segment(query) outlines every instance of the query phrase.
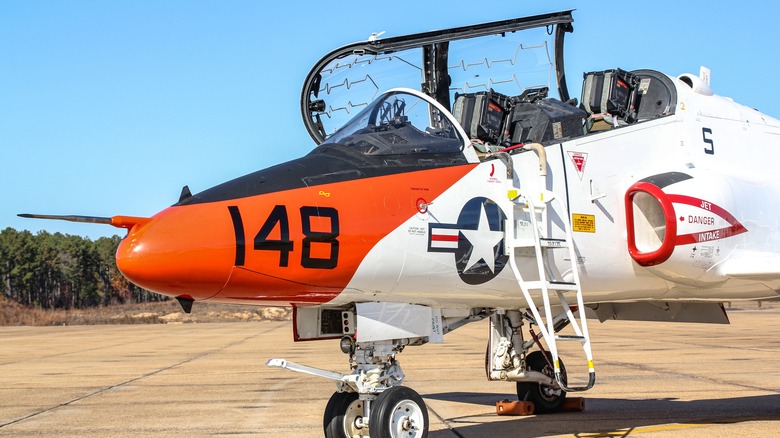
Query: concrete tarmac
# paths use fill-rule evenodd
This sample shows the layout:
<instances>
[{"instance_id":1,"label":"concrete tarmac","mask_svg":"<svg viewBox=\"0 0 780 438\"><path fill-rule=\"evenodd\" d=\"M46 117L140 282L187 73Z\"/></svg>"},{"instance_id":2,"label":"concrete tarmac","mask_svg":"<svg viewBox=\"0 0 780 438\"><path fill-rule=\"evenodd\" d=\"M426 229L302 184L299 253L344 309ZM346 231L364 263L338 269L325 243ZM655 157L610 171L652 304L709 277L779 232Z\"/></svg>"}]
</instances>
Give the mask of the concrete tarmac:
<instances>
[{"instance_id":1,"label":"concrete tarmac","mask_svg":"<svg viewBox=\"0 0 780 438\"><path fill-rule=\"evenodd\" d=\"M183 436L322 437L322 413L335 385L323 379L264 366L269 358L281 358L336 371L347 370L347 357L338 351L338 341L293 343L290 322L209 324L46 327L0 327L0 436L135 437ZM779 436L780 426L780 310L730 312L731 325L678 324L624 322L590 323L597 374L597 385L585 394L585 411L538 416L512 417L495 415L495 402L516 397L513 383L485 381L483 365L487 327L484 321L465 326L446 336L446 343L407 348L399 357L406 374L405 384L419 392L428 404L432 438L574 436L578 437L671 436ZM576 356L564 356L572 379Z\"/></svg>"}]
</instances>

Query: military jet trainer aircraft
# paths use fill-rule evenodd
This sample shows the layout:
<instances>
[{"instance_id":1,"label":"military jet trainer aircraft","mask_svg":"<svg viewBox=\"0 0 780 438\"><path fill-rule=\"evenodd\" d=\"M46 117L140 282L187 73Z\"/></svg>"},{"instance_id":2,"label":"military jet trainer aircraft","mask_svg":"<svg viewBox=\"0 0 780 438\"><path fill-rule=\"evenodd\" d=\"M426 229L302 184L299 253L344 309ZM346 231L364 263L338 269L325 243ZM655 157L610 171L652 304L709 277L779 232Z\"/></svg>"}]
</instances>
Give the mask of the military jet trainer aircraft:
<instances>
[{"instance_id":1,"label":"military jet trainer aircraft","mask_svg":"<svg viewBox=\"0 0 780 438\"><path fill-rule=\"evenodd\" d=\"M194 195L185 187L178 202L150 218L119 216L104 218L57 216L53 218L112 224L129 230L116 255L119 269L137 285L178 299L187 312L195 301L293 306L293 335L296 341L339 339L350 369L344 374L272 358L268 365L333 379L337 389L325 407L323 427L327 437L426 437L429 425L426 406L415 390L401 385L405 377L396 358L404 348L444 340L444 335L469 322L490 319L485 371L489 380L515 382L519 399L533 402L537 413L558 411L568 393L592 388L596 380L587 318L728 323L721 302L775 298L780 288L780 211L767 201L780 197L780 183L773 172L780 157L780 121L712 93L706 77L685 74L674 77L652 70L625 71L614 67L584 74L580 99L571 98L563 69L564 37L573 30L571 11L383 39L376 37L332 51L316 64L305 81L301 101L304 124L318 146L307 156L232 180Z\"/></svg>"}]
</instances>

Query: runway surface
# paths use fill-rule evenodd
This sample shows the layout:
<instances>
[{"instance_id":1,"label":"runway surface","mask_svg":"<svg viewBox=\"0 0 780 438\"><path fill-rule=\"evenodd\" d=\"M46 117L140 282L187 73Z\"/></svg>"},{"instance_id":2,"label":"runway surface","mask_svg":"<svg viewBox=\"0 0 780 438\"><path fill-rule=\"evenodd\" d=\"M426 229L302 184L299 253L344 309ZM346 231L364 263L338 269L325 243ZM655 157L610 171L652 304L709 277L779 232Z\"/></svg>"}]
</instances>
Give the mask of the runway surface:
<instances>
[{"instance_id":1,"label":"runway surface","mask_svg":"<svg viewBox=\"0 0 780 438\"><path fill-rule=\"evenodd\" d=\"M31 437L45 436L114 437L202 436L321 437L322 411L335 386L327 380L264 366L269 358L281 358L336 371L346 371L348 358L338 351L338 341L293 343L290 322L212 324L49 327L0 327L0 436ZM432 438L577 436L582 437L661 436L766 436L780 434L780 310L730 312L731 325L612 322L591 325L598 384L585 394L585 411L540 416L508 417L495 415L495 402L515 397L513 384L485 381L483 365L487 327L484 321L468 325L448 335L444 344L409 347L399 357L406 374L405 384L420 392L429 407ZM577 358L564 356L572 370Z\"/></svg>"}]
</instances>

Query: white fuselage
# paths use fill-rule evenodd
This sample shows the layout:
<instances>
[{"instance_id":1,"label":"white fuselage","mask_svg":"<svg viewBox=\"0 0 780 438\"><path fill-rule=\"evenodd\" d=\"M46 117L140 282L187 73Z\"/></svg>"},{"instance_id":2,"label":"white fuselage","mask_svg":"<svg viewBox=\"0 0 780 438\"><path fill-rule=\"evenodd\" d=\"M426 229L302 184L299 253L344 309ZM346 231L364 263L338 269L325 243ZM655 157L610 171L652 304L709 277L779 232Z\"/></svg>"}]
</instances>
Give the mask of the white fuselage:
<instances>
[{"instance_id":1,"label":"white fuselage","mask_svg":"<svg viewBox=\"0 0 780 438\"><path fill-rule=\"evenodd\" d=\"M744 251L772 256L780 253L780 210L773 201L780 195L780 182L774 175L780 155L780 121L716 95L696 90L676 79L678 100L674 115L587 135L547 147L546 188L565 201L569 211L551 210L546 220L552 234L563 235L563 221L571 222L575 215L573 238L585 303L658 300L695 300L722 301L776 297L780 280L730 276L722 270L728 260ZM457 224L464 205L473 198L489 198L506 211L511 207L507 197L506 171L502 160L485 160L439 197L432 200L427 210L412 217L377 244L366 257L347 288L332 304L377 300L415 303L440 307L522 307L522 295L511 269L502 269L494 278L479 284L468 284L458 275L454 251L431 251L431 232ZM690 177L662 188L666 194L685 196L688 202L674 202L678 236L688 236L692 243L678 241L670 258L655 266L643 267L636 263L627 250L626 191L641 179L674 172ZM540 191L539 160L532 151L512 155L515 185L529 196ZM566 251L554 252L553 265L561 279L571 275ZM494 245L495 231L471 232L472 239L487 239ZM723 232L736 220L748 231L733 235ZM529 256L520 268L535 269L535 261Z\"/></svg>"}]
</instances>

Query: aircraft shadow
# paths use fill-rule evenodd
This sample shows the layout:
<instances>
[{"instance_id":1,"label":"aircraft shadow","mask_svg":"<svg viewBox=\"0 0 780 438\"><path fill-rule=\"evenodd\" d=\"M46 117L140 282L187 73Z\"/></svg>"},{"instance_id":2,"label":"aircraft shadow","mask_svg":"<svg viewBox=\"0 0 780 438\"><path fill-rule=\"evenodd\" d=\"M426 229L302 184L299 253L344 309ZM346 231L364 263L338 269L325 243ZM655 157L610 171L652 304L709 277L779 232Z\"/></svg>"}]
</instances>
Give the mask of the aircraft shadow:
<instances>
[{"instance_id":1,"label":"aircraft shadow","mask_svg":"<svg viewBox=\"0 0 780 438\"><path fill-rule=\"evenodd\" d=\"M480 414L450 417L437 412L461 437L492 437L501 436L540 437L554 435L621 437L629 436L637 428L670 425L669 433L673 433L678 428L680 432L689 427L702 427L713 424L728 424L752 421L780 421L780 394L718 399L707 399L686 401L677 399L651 399L635 400L589 397L585 398L585 411L521 417L498 417L495 413L495 402L504 398L499 394L451 392L424 395L424 399L429 399L485 406L486 410L478 407ZM451 430L432 431L429 436L433 438L452 437Z\"/></svg>"}]
</instances>

